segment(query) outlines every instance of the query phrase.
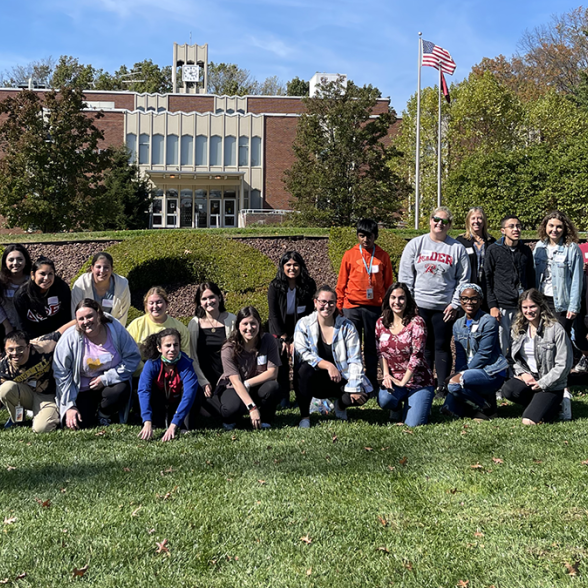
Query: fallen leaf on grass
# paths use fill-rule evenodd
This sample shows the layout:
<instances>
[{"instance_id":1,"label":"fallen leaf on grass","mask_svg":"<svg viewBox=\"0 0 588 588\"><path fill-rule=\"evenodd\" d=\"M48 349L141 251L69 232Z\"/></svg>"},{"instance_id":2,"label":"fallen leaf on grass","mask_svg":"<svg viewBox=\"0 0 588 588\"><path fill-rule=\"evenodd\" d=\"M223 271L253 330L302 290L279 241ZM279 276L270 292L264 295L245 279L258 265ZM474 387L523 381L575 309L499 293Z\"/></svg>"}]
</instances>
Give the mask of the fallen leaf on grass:
<instances>
[{"instance_id":1,"label":"fallen leaf on grass","mask_svg":"<svg viewBox=\"0 0 588 588\"><path fill-rule=\"evenodd\" d=\"M67 489L65 488L61 488L60 491L60 493L65 494L67 491Z\"/></svg>"},{"instance_id":2,"label":"fallen leaf on grass","mask_svg":"<svg viewBox=\"0 0 588 588\"><path fill-rule=\"evenodd\" d=\"M458 491L458 489L457 488L453 488L448 491L448 492L452 494L456 494Z\"/></svg>"},{"instance_id":3,"label":"fallen leaf on grass","mask_svg":"<svg viewBox=\"0 0 588 588\"><path fill-rule=\"evenodd\" d=\"M411 429L405 429L401 432L403 433L412 434L414 434L414 431Z\"/></svg>"},{"instance_id":4,"label":"fallen leaf on grass","mask_svg":"<svg viewBox=\"0 0 588 588\"><path fill-rule=\"evenodd\" d=\"M86 565L81 568L74 568L73 572L73 576L76 577L83 577L86 572L87 571L89 566L87 565Z\"/></svg>"},{"instance_id":5,"label":"fallen leaf on grass","mask_svg":"<svg viewBox=\"0 0 588 588\"><path fill-rule=\"evenodd\" d=\"M51 501L48 499L44 501L40 499L36 498L35 497L35 501L43 508L49 508L51 504Z\"/></svg>"},{"instance_id":6,"label":"fallen leaf on grass","mask_svg":"<svg viewBox=\"0 0 588 588\"><path fill-rule=\"evenodd\" d=\"M131 515L131 516L135 517L142 508L141 504L140 506L133 511Z\"/></svg>"},{"instance_id":7,"label":"fallen leaf on grass","mask_svg":"<svg viewBox=\"0 0 588 588\"><path fill-rule=\"evenodd\" d=\"M467 433L467 431L465 430L463 430L459 433L462 435L466 435Z\"/></svg>"},{"instance_id":8,"label":"fallen leaf on grass","mask_svg":"<svg viewBox=\"0 0 588 588\"><path fill-rule=\"evenodd\" d=\"M148 534L153 534L155 532L155 528L150 529L148 530Z\"/></svg>"},{"instance_id":9,"label":"fallen leaf on grass","mask_svg":"<svg viewBox=\"0 0 588 588\"><path fill-rule=\"evenodd\" d=\"M96 431L95 436L104 436L106 434L106 430L102 430L97 432Z\"/></svg>"},{"instance_id":10,"label":"fallen leaf on grass","mask_svg":"<svg viewBox=\"0 0 588 588\"><path fill-rule=\"evenodd\" d=\"M261 485L265 485L266 483L266 481L264 480L259 479L258 482Z\"/></svg>"},{"instance_id":11,"label":"fallen leaf on grass","mask_svg":"<svg viewBox=\"0 0 588 588\"><path fill-rule=\"evenodd\" d=\"M413 566L411 562L409 561L405 561L403 564L405 568L409 570L409 571L413 571Z\"/></svg>"},{"instance_id":12,"label":"fallen leaf on grass","mask_svg":"<svg viewBox=\"0 0 588 588\"><path fill-rule=\"evenodd\" d=\"M160 475L163 476L166 474L174 472L173 471L173 467L170 466L170 467L164 470L160 471Z\"/></svg>"},{"instance_id":13,"label":"fallen leaf on grass","mask_svg":"<svg viewBox=\"0 0 588 588\"><path fill-rule=\"evenodd\" d=\"M567 562L564 562L568 575L572 576L576 576L578 574L579 562L574 563L576 564L571 564Z\"/></svg>"},{"instance_id":14,"label":"fallen leaf on grass","mask_svg":"<svg viewBox=\"0 0 588 588\"><path fill-rule=\"evenodd\" d=\"M381 546L376 550L386 552L384 553L389 554L390 552L388 548L384 546Z\"/></svg>"},{"instance_id":15,"label":"fallen leaf on grass","mask_svg":"<svg viewBox=\"0 0 588 588\"><path fill-rule=\"evenodd\" d=\"M544 461L540 460L535 459L534 461L533 459L534 463L539 464L544 463L542 462Z\"/></svg>"},{"instance_id":16,"label":"fallen leaf on grass","mask_svg":"<svg viewBox=\"0 0 588 588\"><path fill-rule=\"evenodd\" d=\"M480 532L481 531L477 531L474 533L474 537L475 537L479 538L484 537L484 533Z\"/></svg>"},{"instance_id":17,"label":"fallen leaf on grass","mask_svg":"<svg viewBox=\"0 0 588 588\"><path fill-rule=\"evenodd\" d=\"M408 458L406 457L404 457L399 460L399 463L404 466L407 464Z\"/></svg>"},{"instance_id":18,"label":"fallen leaf on grass","mask_svg":"<svg viewBox=\"0 0 588 588\"><path fill-rule=\"evenodd\" d=\"M4 585L9 583L10 581L10 579L8 578L4 578L6 579L0 580L0 585Z\"/></svg>"},{"instance_id":19,"label":"fallen leaf on grass","mask_svg":"<svg viewBox=\"0 0 588 588\"><path fill-rule=\"evenodd\" d=\"M15 470L17 468L14 466L8 465L6 469L7 469L7 471Z\"/></svg>"},{"instance_id":20,"label":"fallen leaf on grass","mask_svg":"<svg viewBox=\"0 0 588 588\"><path fill-rule=\"evenodd\" d=\"M17 576L16 575L16 580L22 579L26 577L28 573L24 572L22 573Z\"/></svg>"},{"instance_id":21,"label":"fallen leaf on grass","mask_svg":"<svg viewBox=\"0 0 588 588\"><path fill-rule=\"evenodd\" d=\"M332 438L332 442L335 443L338 439L337 435L335 434L333 434Z\"/></svg>"},{"instance_id":22,"label":"fallen leaf on grass","mask_svg":"<svg viewBox=\"0 0 588 588\"><path fill-rule=\"evenodd\" d=\"M383 517L381 516L377 516L378 520L385 528L388 524L388 521Z\"/></svg>"},{"instance_id":23,"label":"fallen leaf on grass","mask_svg":"<svg viewBox=\"0 0 588 588\"><path fill-rule=\"evenodd\" d=\"M11 518L5 517L4 519L4 523L5 525L9 525L15 523L17 519L17 517L13 517Z\"/></svg>"},{"instance_id":24,"label":"fallen leaf on grass","mask_svg":"<svg viewBox=\"0 0 588 588\"><path fill-rule=\"evenodd\" d=\"M474 469L483 469L484 467L484 466L478 463L474 464L469 466L471 467L469 468Z\"/></svg>"},{"instance_id":25,"label":"fallen leaf on grass","mask_svg":"<svg viewBox=\"0 0 588 588\"><path fill-rule=\"evenodd\" d=\"M395 469L395 467L390 465L387 466L390 471L394 471Z\"/></svg>"},{"instance_id":26,"label":"fallen leaf on grass","mask_svg":"<svg viewBox=\"0 0 588 588\"><path fill-rule=\"evenodd\" d=\"M492 460L494 463L499 464L503 464L504 462L504 460L500 458L493 457Z\"/></svg>"},{"instance_id":27,"label":"fallen leaf on grass","mask_svg":"<svg viewBox=\"0 0 588 588\"><path fill-rule=\"evenodd\" d=\"M371 447L364 447L365 450L369 452L373 450L372 449Z\"/></svg>"},{"instance_id":28,"label":"fallen leaf on grass","mask_svg":"<svg viewBox=\"0 0 588 588\"><path fill-rule=\"evenodd\" d=\"M302 537L301 536L300 541L301 541L309 545L312 543L312 539L308 536L310 535L306 535Z\"/></svg>"},{"instance_id":29,"label":"fallen leaf on grass","mask_svg":"<svg viewBox=\"0 0 588 588\"><path fill-rule=\"evenodd\" d=\"M237 437L234 433L231 437L231 441L236 441L237 439Z\"/></svg>"},{"instance_id":30,"label":"fallen leaf on grass","mask_svg":"<svg viewBox=\"0 0 588 588\"><path fill-rule=\"evenodd\" d=\"M586 461L582 461L581 464L584 465L588 465L588 460L584 460Z\"/></svg>"},{"instance_id":31,"label":"fallen leaf on grass","mask_svg":"<svg viewBox=\"0 0 588 588\"><path fill-rule=\"evenodd\" d=\"M167 543L168 543L167 539L163 539L163 541L161 542L156 542L157 547L156 552L157 554L164 553L169 553L169 548L167 547Z\"/></svg>"},{"instance_id":32,"label":"fallen leaf on grass","mask_svg":"<svg viewBox=\"0 0 588 588\"><path fill-rule=\"evenodd\" d=\"M123 470L125 472L129 472L132 470L128 467L124 467Z\"/></svg>"},{"instance_id":33,"label":"fallen leaf on grass","mask_svg":"<svg viewBox=\"0 0 588 588\"><path fill-rule=\"evenodd\" d=\"M312 568L310 568L306 571L306 575L309 576L312 574Z\"/></svg>"},{"instance_id":34,"label":"fallen leaf on grass","mask_svg":"<svg viewBox=\"0 0 588 588\"><path fill-rule=\"evenodd\" d=\"M457 584L458 588L467 588L467 587L469 584L469 580L459 580Z\"/></svg>"}]
</instances>

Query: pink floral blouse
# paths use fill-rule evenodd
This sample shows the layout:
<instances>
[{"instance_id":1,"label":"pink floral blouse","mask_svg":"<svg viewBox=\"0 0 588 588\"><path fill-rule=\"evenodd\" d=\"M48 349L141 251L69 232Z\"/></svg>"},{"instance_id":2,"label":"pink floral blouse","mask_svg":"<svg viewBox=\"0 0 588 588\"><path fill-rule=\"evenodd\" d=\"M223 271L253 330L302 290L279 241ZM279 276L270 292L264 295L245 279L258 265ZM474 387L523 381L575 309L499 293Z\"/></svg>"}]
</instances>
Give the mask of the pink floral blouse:
<instances>
[{"instance_id":1,"label":"pink floral blouse","mask_svg":"<svg viewBox=\"0 0 588 588\"><path fill-rule=\"evenodd\" d=\"M398 334L394 334L383 325L382 318L378 319L376 326L376 342L378 357L384 357L387 361L390 374L396 379L401 380L408 369L414 372L406 387L412 389L418 389L433 385L433 374L424 357L424 352L427 335L425 321L419 316L415 316Z\"/></svg>"}]
</instances>

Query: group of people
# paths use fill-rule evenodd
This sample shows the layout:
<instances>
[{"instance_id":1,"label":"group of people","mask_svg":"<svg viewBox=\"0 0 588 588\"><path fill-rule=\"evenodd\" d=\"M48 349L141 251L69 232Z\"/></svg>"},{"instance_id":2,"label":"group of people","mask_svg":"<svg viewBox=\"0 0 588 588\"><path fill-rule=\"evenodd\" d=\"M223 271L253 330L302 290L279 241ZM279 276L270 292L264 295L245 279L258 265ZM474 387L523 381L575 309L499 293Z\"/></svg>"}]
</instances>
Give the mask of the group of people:
<instances>
[{"instance_id":1,"label":"group of people","mask_svg":"<svg viewBox=\"0 0 588 588\"><path fill-rule=\"evenodd\" d=\"M378 224L367 218L357 223L357 244L343 255L336 288L325 285L317 288L300 253L291 250L281 257L276 277L268 287L269 326L267 333L256 308L247 305L235 315L226 311L223 293L213 281L196 286L194 315L187 327L168 313L169 300L163 287L152 287L143 298L145 314L126 326L131 298L127 279L114 273L112 256L102 251L93 257L89 271L76 280L71 290L55 273L55 263L43 256L33 263L23 245L9 245L3 252L0 271L0 322L5 330L4 355L0 360L0 399L10 412L9 426L22 423L31 410L33 431L50 431L59 426L74 429L127 421L132 410L141 416L140 439L151 439L156 429L164 429L163 442L175 438L182 429L194 429L205 415L217 416L228 431L246 414L253 429L269 428L279 406L289 406L292 387L300 413L300 428L309 428L312 399L332 399L336 416L346 421L348 407L363 405L372 395L393 420L412 426L427 424L435 395L445 398L441 411L456 417L492 418L497 412L497 398L505 397L524 406L523 423L532 424L554 420L564 408L564 418L571 418L571 397L566 386L574 358L571 335L581 356L575 371L588 372L588 348L584 318L586 314L583 255L575 228L563 212L550 212L542 222L534 252L520 241L521 223L515 215L501 221L502 238L496 242L489 235L484 210L475 207L467 214L465 235L451 239L452 214L442 206L430 216L430 232L411 240L404 249L395 282L389 255L377 245Z\"/></svg>"}]
</instances>

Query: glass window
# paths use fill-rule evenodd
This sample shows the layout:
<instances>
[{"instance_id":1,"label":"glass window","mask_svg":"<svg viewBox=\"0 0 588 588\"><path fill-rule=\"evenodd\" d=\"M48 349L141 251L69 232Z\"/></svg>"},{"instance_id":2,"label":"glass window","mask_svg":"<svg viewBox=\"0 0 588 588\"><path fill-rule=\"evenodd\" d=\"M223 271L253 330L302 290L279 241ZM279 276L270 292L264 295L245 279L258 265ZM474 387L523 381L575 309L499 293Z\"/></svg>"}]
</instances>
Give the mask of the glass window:
<instances>
[{"instance_id":1,"label":"glass window","mask_svg":"<svg viewBox=\"0 0 588 588\"><path fill-rule=\"evenodd\" d=\"M226 189L224 192L224 198L227 199L236 199L237 195L236 190L232 189Z\"/></svg>"},{"instance_id":2,"label":"glass window","mask_svg":"<svg viewBox=\"0 0 588 588\"><path fill-rule=\"evenodd\" d=\"M251 143L251 167L261 166L261 138L257 136L253 136Z\"/></svg>"},{"instance_id":3,"label":"glass window","mask_svg":"<svg viewBox=\"0 0 588 588\"><path fill-rule=\"evenodd\" d=\"M214 135L210 139L210 166L222 166L222 137Z\"/></svg>"},{"instance_id":4,"label":"glass window","mask_svg":"<svg viewBox=\"0 0 588 588\"><path fill-rule=\"evenodd\" d=\"M151 165L162 165L164 161L164 136L160 134L154 134L152 138L152 152Z\"/></svg>"},{"instance_id":5,"label":"glass window","mask_svg":"<svg viewBox=\"0 0 588 588\"><path fill-rule=\"evenodd\" d=\"M203 135L198 135L196 138L196 166L207 166L207 137Z\"/></svg>"},{"instance_id":6,"label":"glass window","mask_svg":"<svg viewBox=\"0 0 588 588\"><path fill-rule=\"evenodd\" d=\"M238 166L249 166L249 137L245 136L239 136L239 161Z\"/></svg>"},{"instance_id":7,"label":"glass window","mask_svg":"<svg viewBox=\"0 0 588 588\"><path fill-rule=\"evenodd\" d=\"M192 196L192 189L182 189L180 192L180 227L183 228L188 227L192 227L192 205L193 201Z\"/></svg>"},{"instance_id":8,"label":"glass window","mask_svg":"<svg viewBox=\"0 0 588 588\"><path fill-rule=\"evenodd\" d=\"M135 162L137 158L137 138L136 134L132 133L128 133L126 136L126 145L130 153L129 162Z\"/></svg>"},{"instance_id":9,"label":"glass window","mask_svg":"<svg viewBox=\"0 0 588 588\"><path fill-rule=\"evenodd\" d=\"M233 136L227 136L225 139L224 166L236 166L236 138Z\"/></svg>"},{"instance_id":10,"label":"glass window","mask_svg":"<svg viewBox=\"0 0 588 588\"><path fill-rule=\"evenodd\" d=\"M163 207L163 191L158 189L155 193L155 197L152 203L152 226L161 226L163 223L163 217L162 213Z\"/></svg>"},{"instance_id":11,"label":"glass window","mask_svg":"<svg viewBox=\"0 0 588 588\"><path fill-rule=\"evenodd\" d=\"M207 190L199 189L195 191L195 207L194 211L197 216L195 224L196 228L205 228L208 226L207 203Z\"/></svg>"},{"instance_id":12,"label":"glass window","mask_svg":"<svg viewBox=\"0 0 588 588\"><path fill-rule=\"evenodd\" d=\"M254 209L261 209L263 208L263 204L260 190L254 189L255 190L251 190L251 208Z\"/></svg>"},{"instance_id":13,"label":"glass window","mask_svg":"<svg viewBox=\"0 0 588 588\"><path fill-rule=\"evenodd\" d=\"M166 108L161 106L157 108L157 112L159 113L167 111L166 110Z\"/></svg>"},{"instance_id":14,"label":"glass window","mask_svg":"<svg viewBox=\"0 0 588 588\"><path fill-rule=\"evenodd\" d=\"M139 139L139 164L149 164L149 134L140 134Z\"/></svg>"},{"instance_id":15,"label":"glass window","mask_svg":"<svg viewBox=\"0 0 588 588\"><path fill-rule=\"evenodd\" d=\"M166 165L178 165L178 136L171 134L167 136Z\"/></svg>"},{"instance_id":16,"label":"glass window","mask_svg":"<svg viewBox=\"0 0 588 588\"><path fill-rule=\"evenodd\" d=\"M144 112L145 110L146 109L142 106L138 106L136 110L139 111Z\"/></svg>"},{"instance_id":17,"label":"glass window","mask_svg":"<svg viewBox=\"0 0 588 588\"><path fill-rule=\"evenodd\" d=\"M244 190L244 208L247 209L249 208L249 190L245 189L247 190Z\"/></svg>"},{"instance_id":18,"label":"glass window","mask_svg":"<svg viewBox=\"0 0 588 588\"><path fill-rule=\"evenodd\" d=\"M181 139L181 166L193 166L193 137L189 135L183 135Z\"/></svg>"}]
</instances>

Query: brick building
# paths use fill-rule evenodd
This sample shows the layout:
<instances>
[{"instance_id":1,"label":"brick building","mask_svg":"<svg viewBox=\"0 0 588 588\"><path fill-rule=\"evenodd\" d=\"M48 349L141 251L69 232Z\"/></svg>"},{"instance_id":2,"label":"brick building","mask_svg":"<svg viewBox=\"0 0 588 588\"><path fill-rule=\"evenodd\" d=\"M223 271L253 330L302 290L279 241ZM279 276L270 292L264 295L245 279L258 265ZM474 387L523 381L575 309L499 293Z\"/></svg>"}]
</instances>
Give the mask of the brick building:
<instances>
[{"instance_id":1,"label":"brick building","mask_svg":"<svg viewBox=\"0 0 588 588\"><path fill-rule=\"evenodd\" d=\"M197 64L203 69L198 74L201 83L185 83L175 94L139 94L131 92L84 91L89 111L100 110L105 116L95 123L104 133L106 144L117 146L126 144L142 171L150 177L155 193L151 221L152 228L179 228L234 227L245 224L245 210L257 220L266 218L276 212L290 209L289 198L283 183L284 172L292 165L294 157L292 149L299 116L305 110L301 98L278 96L217 96L206 93L207 46L174 46L174 62L177 66ZM389 105L389 99L381 99L373 114L385 112ZM20 90L16 89L1 89L0 100Z\"/></svg>"}]
</instances>

